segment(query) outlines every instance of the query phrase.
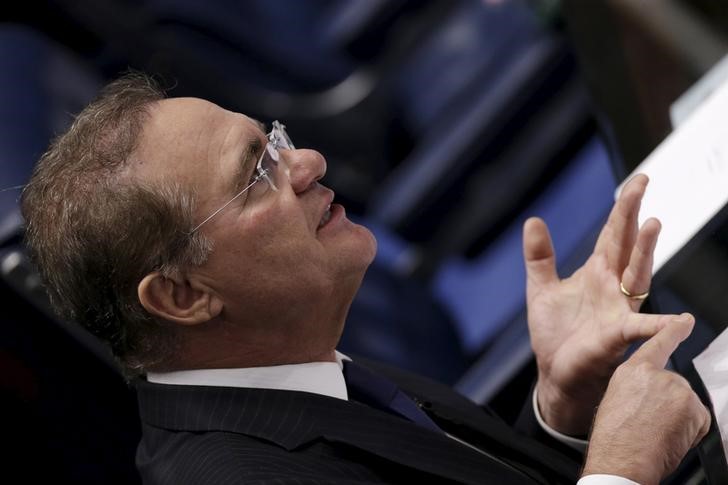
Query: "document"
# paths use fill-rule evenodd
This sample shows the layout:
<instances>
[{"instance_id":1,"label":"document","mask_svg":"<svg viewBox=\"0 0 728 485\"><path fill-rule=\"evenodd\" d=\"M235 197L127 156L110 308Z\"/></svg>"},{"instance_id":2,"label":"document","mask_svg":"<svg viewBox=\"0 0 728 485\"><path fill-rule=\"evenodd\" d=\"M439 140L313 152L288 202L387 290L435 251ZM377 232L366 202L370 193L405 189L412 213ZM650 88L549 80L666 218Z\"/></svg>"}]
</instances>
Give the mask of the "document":
<instances>
[{"instance_id":1,"label":"document","mask_svg":"<svg viewBox=\"0 0 728 485\"><path fill-rule=\"evenodd\" d=\"M662 223L662 230L655 251L653 274L657 271L689 241L728 201L728 82L724 82L709 94L661 144L641 163L627 179L640 172L649 176L650 180L639 214L640 225L650 217L657 217ZM617 188L617 196L623 187L624 183Z\"/></svg>"}]
</instances>

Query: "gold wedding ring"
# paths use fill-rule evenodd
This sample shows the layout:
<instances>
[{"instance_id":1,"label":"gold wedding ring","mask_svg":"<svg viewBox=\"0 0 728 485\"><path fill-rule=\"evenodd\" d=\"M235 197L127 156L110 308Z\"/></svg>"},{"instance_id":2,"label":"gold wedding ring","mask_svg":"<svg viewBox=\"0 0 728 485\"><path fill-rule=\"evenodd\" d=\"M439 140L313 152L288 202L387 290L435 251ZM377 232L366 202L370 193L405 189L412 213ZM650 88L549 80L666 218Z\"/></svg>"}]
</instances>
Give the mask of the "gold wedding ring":
<instances>
[{"instance_id":1,"label":"gold wedding ring","mask_svg":"<svg viewBox=\"0 0 728 485\"><path fill-rule=\"evenodd\" d=\"M641 301L646 299L649 295L649 290L643 293L639 294L633 294L626 289L623 284L624 283L620 281L620 289L623 294L627 297L631 299Z\"/></svg>"}]
</instances>

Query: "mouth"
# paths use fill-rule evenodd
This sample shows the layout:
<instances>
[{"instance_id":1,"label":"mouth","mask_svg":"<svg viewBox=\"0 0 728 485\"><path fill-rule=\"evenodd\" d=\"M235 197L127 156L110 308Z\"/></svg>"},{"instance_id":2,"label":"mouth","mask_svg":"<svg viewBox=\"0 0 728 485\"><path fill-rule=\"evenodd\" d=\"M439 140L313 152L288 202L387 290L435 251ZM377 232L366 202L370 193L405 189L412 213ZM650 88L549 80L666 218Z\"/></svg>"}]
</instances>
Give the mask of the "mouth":
<instances>
[{"instance_id":1,"label":"mouth","mask_svg":"<svg viewBox=\"0 0 728 485\"><path fill-rule=\"evenodd\" d=\"M318 229L322 228L331 218L331 204L329 204L326 208L322 217L318 225Z\"/></svg>"}]
</instances>

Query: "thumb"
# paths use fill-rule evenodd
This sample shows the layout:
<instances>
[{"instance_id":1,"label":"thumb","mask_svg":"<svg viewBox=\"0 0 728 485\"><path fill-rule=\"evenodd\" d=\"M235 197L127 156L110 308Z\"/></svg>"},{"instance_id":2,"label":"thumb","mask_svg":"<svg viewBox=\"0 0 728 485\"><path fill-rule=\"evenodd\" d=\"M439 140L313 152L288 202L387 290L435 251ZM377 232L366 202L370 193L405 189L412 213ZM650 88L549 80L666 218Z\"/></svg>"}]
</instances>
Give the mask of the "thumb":
<instances>
[{"instance_id":1,"label":"thumb","mask_svg":"<svg viewBox=\"0 0 728 485\"><path fill-rule=\"evenodd\" d=\"M545 285L558 280L555 263L555 254L548 229L544 221L540 218L532 217L525 222L523 232L523 248L526 271L529 283L532 281L539 285Z\"/></svg>"},{"instance_id":2,"label":"thumb","mask_svg":"<svg viewBox=\"0 0 728 485\"><path fill-rule=\"evenodd\" d=\"M675 350L681 342L685 340L690 334L694 325L694 317L687 313L677 316L657 333L640 347L628 360L634 363L641 362L648 362L660 368L664 368L670 356Z\"/></svg>"}]
</instances>

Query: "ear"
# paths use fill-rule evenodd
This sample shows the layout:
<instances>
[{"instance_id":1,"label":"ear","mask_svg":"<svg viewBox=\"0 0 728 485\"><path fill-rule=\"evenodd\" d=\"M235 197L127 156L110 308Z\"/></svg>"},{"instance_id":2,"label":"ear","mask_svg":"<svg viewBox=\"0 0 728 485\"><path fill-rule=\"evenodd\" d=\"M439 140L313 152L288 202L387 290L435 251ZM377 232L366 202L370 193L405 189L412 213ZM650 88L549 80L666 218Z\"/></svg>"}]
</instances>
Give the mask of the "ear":
<instances>
[{"instance_id":1,"label":"ear","mask_svg":"<svg viewBox=\"0 0 728 485\"><path fill-rule=\"evenodd\" d=\"M153 272L144 277L138 286L138 297L143 307L151 314L168 321L183 325L194 325L207 322L222 313L223 301L209 289L183 278L167 277L158 272Z\"/></svg>"}]
</instances>

